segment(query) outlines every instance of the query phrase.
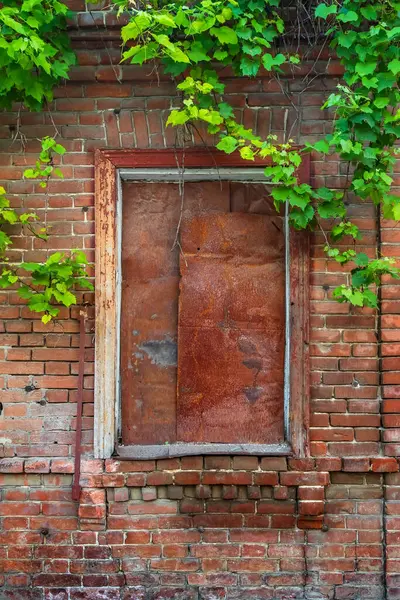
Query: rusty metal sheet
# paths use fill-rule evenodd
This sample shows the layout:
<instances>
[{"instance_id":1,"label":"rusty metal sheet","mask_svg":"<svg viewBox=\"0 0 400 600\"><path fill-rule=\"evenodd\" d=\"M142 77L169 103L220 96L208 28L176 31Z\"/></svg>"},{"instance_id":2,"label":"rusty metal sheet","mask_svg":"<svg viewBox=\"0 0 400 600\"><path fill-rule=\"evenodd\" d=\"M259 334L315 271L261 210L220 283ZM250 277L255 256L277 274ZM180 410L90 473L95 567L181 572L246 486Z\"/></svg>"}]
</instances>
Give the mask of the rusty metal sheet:
<instances>
[{"instance_id":1,"label":"rusty metal sheet","mask_svg":"<svg viewBox=\"0 0 400 600\"><path fill-rule=\"evenodd\" d=\"M124 183L123 197L122 256L121 341L121 384L122 436L124 444L150 444L176 441L176 411L177 329L179 270L178 247L171 251L180 214L181 200L177 183ZM229 183L204 182L185 184L183 215L185 219L210 212L225 212L229 210Z\"/></svg>"},{"instance_id":2,"label":"rusty metal sheet","mask_svg":"<svg viewBox=\"0 0 400 600\"><path fill-rule=\"evenodd\" d=\"M261 214L273 216L277 215L275 207L273 203L273 199L269 192L269 188L266 186L261 184L253 183L231 182L230 187L231 212L240 212L256 214Z\"/></svg>"},{"instance_id":3,"label":"rusty metal sheet","mask_svg":"<svg viewBox=\"0 0 400 600\"><path fill-rule=\"evenodd\" d=\"M213 215L204 215L183 221L181 241L183 254L180 260L181 276L179 306L178 390L177 409L177 436L179 441L191 442L260 443L276 443L283 440L284 331L285 325L284 300L285 295L284 236L281 219L277 217L236 213Z\"/></svg>"}]
</instances>

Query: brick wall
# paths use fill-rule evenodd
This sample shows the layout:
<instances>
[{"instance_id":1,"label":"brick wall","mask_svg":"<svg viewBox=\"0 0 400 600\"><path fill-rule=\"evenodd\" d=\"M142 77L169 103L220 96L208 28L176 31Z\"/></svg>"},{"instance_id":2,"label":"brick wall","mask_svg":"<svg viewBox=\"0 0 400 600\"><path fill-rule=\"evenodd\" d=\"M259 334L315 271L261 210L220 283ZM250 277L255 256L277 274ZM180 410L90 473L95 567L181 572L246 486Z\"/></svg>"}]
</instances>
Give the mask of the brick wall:
<instances>
[{"instance_id":1,"label":"brick wall","mask_svg":"<svg viewBox=\"0 0 400 600\"><path fill-rule=\"evenodd\" d=\"M0 370L1 374L0 460L0 568L1 600L21 600L182 600L397 599L400 595L400 477L398 461L400 433L399 284L387 281L382 289L382 313L350 308L332 301L332 289L347 279L341 267L324 259L322 232L312 235L311 276L311 458L302 459L239 457L198 457L153 461L93 460L93 306L89 310L86 337L83 426L82 494L78 504L71 497L76 416L79 332L77 308L62 309L57 324L43 325L11 290L1 294ZM49 250L83 248L92 261L94 257L93 152L97 148L160 148L173 146L176 132L164 128L165 119L174 100L174 84L161 74L159 83L147 67L119 66L118 31L111 15L107 15L108 30L103 30L104 14L82 12L70 29L79 60L69 82L58 89L50 112L30 114L0 113L0 175L14 206L34 210L53 228L49 243L17 234L13 254L19 260L43 260ZM325 96L338 85L339 65L322 57L315 63L311 60L279 83L267 76L244 81L225 76L229 100L247 125L261 133L289 134L298 143L315 140L330 130L329 112L319 110ZM373 205L353 203L348 212L365 234L359 247L369 254L400 255L400 234L394 223L379 221ZM68 152L60 160L65 179L50 182L47 197L37 183L22 180L23 169L34 163L39 147L37 137L54 134L55 125ZM333 157L326 161L312 155L312 184L342 187L347 169ZM83 11L83 2L78 0L70 6ZM93 304L92 293L79 298Z\"/></svg>"}]
</instances>

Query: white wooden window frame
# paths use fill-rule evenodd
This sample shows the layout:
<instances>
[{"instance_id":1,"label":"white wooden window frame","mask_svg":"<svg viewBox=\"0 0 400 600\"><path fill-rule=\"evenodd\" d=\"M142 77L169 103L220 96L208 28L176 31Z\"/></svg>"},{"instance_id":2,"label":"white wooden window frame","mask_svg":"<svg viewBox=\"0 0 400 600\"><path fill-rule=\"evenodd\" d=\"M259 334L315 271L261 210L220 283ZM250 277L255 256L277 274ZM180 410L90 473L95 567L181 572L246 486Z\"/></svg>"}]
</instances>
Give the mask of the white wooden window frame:
<instances>
[{"instance_id":1,"label":"white wooden window frame","mask_svg":"<svg viewBox=\"0 0 400 600\"><path fill-rule=\"evenodd\" d=\"M304 248L295 265L290 262L290 248L294 245L305 246L298 234L289 233L286 214L285 223L286 253L286 297L284 401L284 418L285 442L281 444L189 444L118 446L120 428L120 323L122 274L121 263L122 213L123 198L122 185L123 181L178 182L183 176L186 181L200 181L221 180L251 182L265 182L264 167L230 167L188 167L183 170L177 167L151 166L146 165L163 163L157 160L157 152L147 152L146 160L128 160L132 154L108 151L96 151L96 332L95 355L94 454L96 458L109 458L116 454L123 459L148 459L188 455L215 454L287 455L293 453L298 456L306 455L308 451L307 425L308 405L307 331L308 327L308 285L304 285L304 277L307 271L308 261L304 259ZM293 381L291 365L301 354L303 375ZM144 158L144 152L136 151L132 156ZM291 271L294 267L296 272L294 280ZM153 158L149 160L147 156L152 154ZM138 163L131 167L131 162Z\"/></svg>"}]
</instances>

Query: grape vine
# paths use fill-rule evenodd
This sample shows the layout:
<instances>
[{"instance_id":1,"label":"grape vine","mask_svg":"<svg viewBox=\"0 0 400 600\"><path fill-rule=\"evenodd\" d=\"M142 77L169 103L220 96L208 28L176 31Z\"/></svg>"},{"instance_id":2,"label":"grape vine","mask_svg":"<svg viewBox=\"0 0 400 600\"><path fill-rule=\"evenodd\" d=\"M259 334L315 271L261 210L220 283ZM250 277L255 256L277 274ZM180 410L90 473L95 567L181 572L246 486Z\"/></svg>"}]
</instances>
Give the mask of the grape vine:
<instances>
[{"instance_id":1,"label":"grape vine","mask_svg":"<svg viewBox=\"0 0 400 600\"><path fill-rule=\"evenodd\" d=\"M282 54L273 49L284 28L284 23L278 12L279 0L203 0L189 6L184 2L162 2L151 6L140 1L133 10L129 2L119 0L119 8L132 14L130 22L122 29L122 38L126 47L122 59L137 65L153 60L161 61L165 70L181 80L177 87L181 94L181 108L171 112L167 123L176 127L206 123L209 133L218 136L217 148L227 153L238 151L244 160L252 160L257 156L268 159L271 164L265 168L265 175L276 185L271 192L278 211L283 203L288 203L290 223L297 229L315 228L327 219L331 227L325 248L326 255L342 264L353 262L350 285L337 287L333 296L340 302L347 301L356 306L377 307L376 287L384 274L399 278L394 258L382 257L370 260L366 254L356 252L353 247L343 250L334 244L348 239L357 240L361 238L359 228L347 217L346 202L351 195L374 202L387 218L400 220L400 198L391 193L391 174L395 160L395 144L400 132L399 90L400 54L400 3L392 1L379 2L344 0L317 5L315 18L329 21L328 37L344 68L344 82L323 106L336 108L333 133L313 145L308 144L305 151L314 150L323 154L336 153L352 167L353 173L347 180L345 189L312 188L297 181L296 170L302 162L301 154L288 143L278 144L274 135L262 139L235 120L233 107L224 99L224 86L214 65L232 68L235 75L255 77L263 66L269 72L281 73L285 65L300 63L299 55Z\"/></svg>"},{"instance_id":2,"label":"grape vine","mask_svg":"<svg viewBox=\"0 0 400 600\"><path fill-rule=\"evenodd\" d=\"M378 256L372 259L355 249L355 241L361 238L360 231L347 215L347 203L354 197L374 203L385 219L400 220L400 198L391 191L397 140L400 136L400 97L399 84L400 62L400 3L393 0L331 0L316 5L315 20L325 23L330 44L344 68L343 82L321 108L333 108L335 113L332 133L298 152L290 139L280 143L272 134L263 139L238 121L225 93L225 86L219 76L220 68L230 68L237 77L256 77L262 68L278 77L301 62L300 55L279 50L279 41L284 34L285 26L279 0L202 0L195 2L155 0L151 3L141 0L115 0L111 8L130 17L121 30L123 47L122 62L141 65L150 61L174 78L182 104L170 112L167 125L188 129L202 127L216 137L216 147L227 154L238 152L243 160L252 161L256 156L266 160L265 175L274 185L271 192L277 211L284 204L288 205L290 224L297 229L323 228L326 239L325 252L327 257L351 268L350 284L335 288L334 298L358 306L377 307L376 289L384 274L399 279L400 273L393 258ZM51 100L53 87L66 77L75 60L66 32L67 7L57 0L12 0L0 8L0 107L9 108L17 102L30 110L43 110ZM12 242L10 231L16 225L25 227L28 234L47 238L48 230L36 225L35 213L18 213L11 208L4 189L0 188L0 255L5 265L0 277L0 287L16 286L33 311L40 312L45 323L58 314L57 304L71 305L76 302L74 286L91 287L86 272L86 258L81 251L51 254L44 263L10 264L6 256ZM297 173L304 152L310 151L328 156L334 154L349 166L344 188L313 188L298 181ZM42 150L35 167L26 170L23 177L38 179L44 188L51 176L62 177L62 172L54 165L53 156L64 152L64 148L55 138L42 139Z\"/></svg>"}]
</instances>

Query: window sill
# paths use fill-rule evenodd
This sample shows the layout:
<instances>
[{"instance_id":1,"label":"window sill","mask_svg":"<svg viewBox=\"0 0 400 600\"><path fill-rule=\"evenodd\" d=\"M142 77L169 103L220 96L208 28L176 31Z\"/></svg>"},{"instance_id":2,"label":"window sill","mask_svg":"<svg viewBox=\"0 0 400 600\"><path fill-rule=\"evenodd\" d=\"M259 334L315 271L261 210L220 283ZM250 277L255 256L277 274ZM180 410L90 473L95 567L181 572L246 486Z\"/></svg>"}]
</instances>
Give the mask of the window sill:
<instances>
[{"instance_id":1,"label":"window sill","mask_svg":"<svg viewBox=\"0 0 400 600\"><path fill-rule=\"evenodd\" d=\"M175 444L153 445L142 445L120 446L116 447L116 456L121 460L134 460L139 459L146 460L187 456L210 455L243 455L266 456L284 456L292 454L292 450L289 444L285 443L279 444L246 444L200 443L173 443Z\"/></svg>"}]
</instances>

